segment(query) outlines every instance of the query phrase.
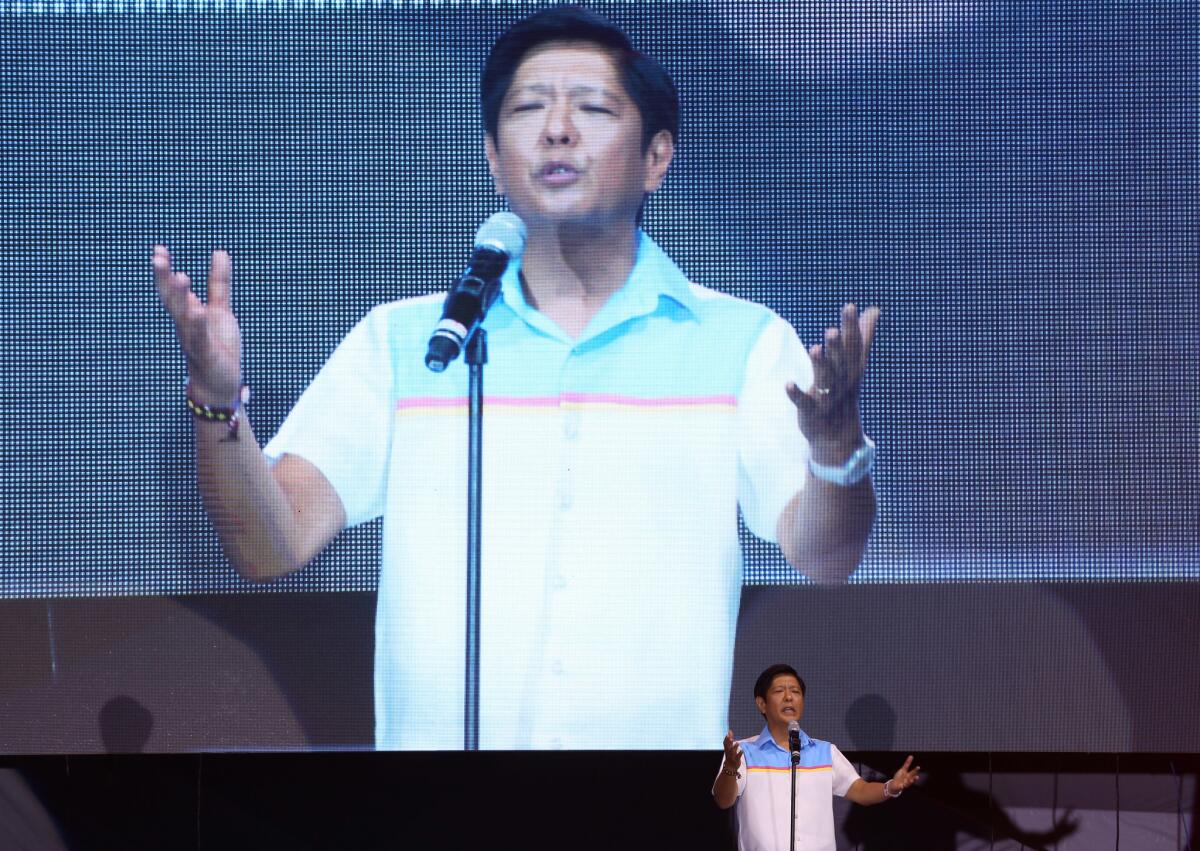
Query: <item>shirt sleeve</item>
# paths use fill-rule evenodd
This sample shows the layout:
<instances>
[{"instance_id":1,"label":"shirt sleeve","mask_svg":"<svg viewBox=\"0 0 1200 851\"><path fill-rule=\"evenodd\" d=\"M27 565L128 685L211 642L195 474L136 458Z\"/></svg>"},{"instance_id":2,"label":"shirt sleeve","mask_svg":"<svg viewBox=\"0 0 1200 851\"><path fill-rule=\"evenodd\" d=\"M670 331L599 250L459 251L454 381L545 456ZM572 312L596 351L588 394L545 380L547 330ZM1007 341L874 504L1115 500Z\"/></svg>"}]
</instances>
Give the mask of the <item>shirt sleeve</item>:
<instances>
[{"instance_id":1,"label":"shirt sleeve","mask_svg":"<svg viewBox=\"0 0 1200 851\"><path fill-rule=\"evenodd\" d=\"M861 778L853 766L835 745L830 744L833 768L833 779L832 790L834 794L840 797L844 797L853 783Z\"/></svg>"},{"instance_id":2,"label":"shirt sleeve","mask_svg":"<svg viewBox=\"0 0 1200 851\"><path fill-rule=\"evenodd\" d=\"M313 464L326 477L340 498L350 527L382 515L390 443L392 404L392 368L388 352L386 314L383 308L376 308L345 337L298 400L275 436L263 450L271 464L286 454L296 455Z\"/></svg>"},{"instance_id":3,"label":"shirt sleeve","mask_svg":"<svg viewBox=\"0 0 1200 851\"><path fill-rule=\"evenodd\" d=\"M775 544L778 519L790 500L804 485L810 447L799 428L796 408L786 393L787 382L794 382L804 391L813 383L813 370L808 354L792 326L780 317L774 315L762 331L747 360L746 372L738 402L739 456L739 504L748 527L759 538Z\"/></svg>"}]
</instances>

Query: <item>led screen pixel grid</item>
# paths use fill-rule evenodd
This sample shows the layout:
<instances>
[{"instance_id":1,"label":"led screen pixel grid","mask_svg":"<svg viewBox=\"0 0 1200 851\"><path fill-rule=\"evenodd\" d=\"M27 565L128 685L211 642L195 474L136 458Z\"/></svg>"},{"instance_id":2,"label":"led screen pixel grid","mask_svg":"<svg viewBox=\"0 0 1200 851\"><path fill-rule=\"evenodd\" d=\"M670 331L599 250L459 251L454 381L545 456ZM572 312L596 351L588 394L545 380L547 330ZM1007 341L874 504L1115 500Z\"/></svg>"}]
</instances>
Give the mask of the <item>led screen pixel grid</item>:
<instances>
[{"instance_id":1,"label":"led screen pixel grid","mask_svg":"<svg viewBox=\"0 0 1200 851\"><path fill-rule=\"evenodd\" d=\"M1195 11L1187 3L944 4L923 18L904 3L855 4L844 18L824 4L796 4L780 19L773 3L598 4L674 72L684 97L681 150L666 187L648 208L647 228L695 280L773 306L813 342L844 299L879 302L886 313L865 396L865 418L882 451L876 479L882 509L870 550L853 583L997 580L1193 580L1200 577L1196 473L1200 330L1197 290ZM460 267L474 226L500 205L488 183L474 93L485 48L507 23L539 4L275 5L65 6L5 3L0 28L10 84L4 99L6 210L4 306L6 554L0 567L0 597L259 591L236 578L221 556L194 493L189 421L181 403L184 368L149 278L149 245L164 241L197 279L215 245L231 250L256 430L268 437L338 340L374 304L443 288ZM377 529L353 529L311 568L269 590L371 590L377 567ZM747 584L800 581L773 549L747 537Z\"/></svg>"}]
</instances>

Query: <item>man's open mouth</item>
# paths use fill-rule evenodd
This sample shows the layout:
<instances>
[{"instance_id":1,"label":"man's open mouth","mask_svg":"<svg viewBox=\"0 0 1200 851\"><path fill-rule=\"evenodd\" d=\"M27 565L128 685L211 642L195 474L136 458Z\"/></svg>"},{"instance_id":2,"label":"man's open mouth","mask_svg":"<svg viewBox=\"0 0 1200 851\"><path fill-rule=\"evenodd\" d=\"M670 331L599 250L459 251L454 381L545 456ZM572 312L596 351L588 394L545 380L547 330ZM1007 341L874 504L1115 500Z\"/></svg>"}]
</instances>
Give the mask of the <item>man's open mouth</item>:
<instances>
[{"instance_id":1,"label":"man's open mouth","mask_svg":"<svg viewBox=\"0 0 1200 851\"><path fill-rule=\"evenodd\" d=\"M580 178L582 171L570 163L558 161L545 164L537 173L539 181L546 186L555 187L561 187L568 186L574 183Z\"/></svg>"}]
</instances>

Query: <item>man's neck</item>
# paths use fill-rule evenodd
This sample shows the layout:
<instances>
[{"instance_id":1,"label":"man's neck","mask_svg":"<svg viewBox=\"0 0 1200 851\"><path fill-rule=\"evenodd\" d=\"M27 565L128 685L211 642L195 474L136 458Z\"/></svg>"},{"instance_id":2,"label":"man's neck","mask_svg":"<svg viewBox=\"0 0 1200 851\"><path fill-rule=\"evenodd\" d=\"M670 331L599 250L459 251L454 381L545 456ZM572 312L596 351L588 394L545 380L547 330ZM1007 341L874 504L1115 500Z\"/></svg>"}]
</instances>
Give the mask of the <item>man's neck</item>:
<instances>
[{"instance_id":1,"label":"man's neck","mask_svg":"<svg viewBox=\"0 0 1200 851\"><path fill-rule=\"evenodd\" d=\"M637 228L624 224L612 228L560 225L543 229L530 229L521 262L525 297L533 307L550 317L571 337L579 337L590 320L628 279L635 263L637 250Z\"/></svg>"}]
</instances>

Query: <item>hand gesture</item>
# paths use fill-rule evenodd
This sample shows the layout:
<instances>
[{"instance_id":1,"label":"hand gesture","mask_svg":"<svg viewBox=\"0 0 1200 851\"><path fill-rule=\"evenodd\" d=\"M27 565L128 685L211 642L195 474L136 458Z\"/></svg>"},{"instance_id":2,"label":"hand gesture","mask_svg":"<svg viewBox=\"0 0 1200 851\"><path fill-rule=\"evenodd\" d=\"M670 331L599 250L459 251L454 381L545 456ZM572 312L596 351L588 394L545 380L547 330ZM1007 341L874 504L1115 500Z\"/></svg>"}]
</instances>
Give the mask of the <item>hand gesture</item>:
<instances>
[{"instance_id":1,"label":"hand gesture","mask_svg":"<svg viewBox=\"0 0 1200 851\"><path fill-rule=\"evenodd\" d=\"M173 271L169 252L165 246L157 245L154 249L152 264L158 293L175 324L179 342L187 359L191 395L198 403L216 406L231 406L239 396L241 384L241 337L238 323L230 308L231 286L231 259L228 253L220 250L212 252L208 276L208 304L203 303L192 290L190 279L186 274Z\"/></svg>"},{"instance_id":2,"label":"hand gesture","mask_svg":"<svg viewBox=\"0 0 1200 851\"><path fill-rule=\"evenodd\" d=\"M892 793L898 793L912 785L919 779L920 766L912 766L914 757L909 755L902 766L898 769L889 782L889 788Z\"/></svg>"},{"instance_id":3,"label":"hand gesture","mask_svg":"<svg viewBox=\"0 0 1200 851\"><path fill-rule=\"evenodd\" d=\"M737 771L741 768L742 756L741 747L734 739L732 731L728 731L723 743L724 751L724 767L732 771Z\"/></svg>"},{"instance_id":4,"label":"hand gesture","mask_svg":"<svg viewBox=\"0 0 1200 851\"><path fill-rule=\"evenodd\" d=\"M875 306L859 315L855 304L846 304L841 311L841 328L826 328L823 343L814 346L809 350L814 372L814 382L808 392L803 392L792 382L787 387L788 395L797 408L799 427L812 447L814 458L819 463L840 463L862 440L859 406L860 387L866 370L880 312Z\"/></svg>"}]
</instances>

